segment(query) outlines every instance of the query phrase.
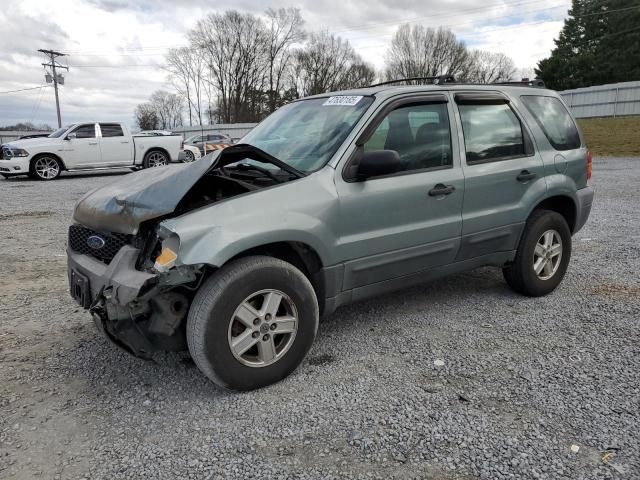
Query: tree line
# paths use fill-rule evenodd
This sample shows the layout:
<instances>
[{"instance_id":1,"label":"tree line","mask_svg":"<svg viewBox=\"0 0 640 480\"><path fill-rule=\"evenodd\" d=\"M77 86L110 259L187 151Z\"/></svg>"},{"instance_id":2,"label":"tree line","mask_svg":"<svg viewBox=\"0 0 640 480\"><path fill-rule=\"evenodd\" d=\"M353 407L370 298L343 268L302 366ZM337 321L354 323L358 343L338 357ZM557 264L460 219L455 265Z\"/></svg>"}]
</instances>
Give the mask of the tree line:
<instances>
[{"instance_id":1,"label":"tree line","mask_svg":"<svg viewBox=\"0 0 640 480\"><path fill-rule=\"evenodd\" d=\"M189 46L170 50L166 58L166 71L177 93L155 92L147 103L139 105L136 110L136 119L139 127L145 129L171 129L186 122L190 125L253 122L259 121L282 105L303 96L366 86L379 81L403 78L452 74L463 81L488 82L511 79L516 70L513 60L502 54L470 49L448 29L406 24L398 28L385 55L385 66L378 72L358 54L348 41L327 31L309 32L304 28L304 21L298 8L269 9L262 15L229 11L209 14L200 20L188 34Z\"/></svg>"},{"instance_id":2,"label":"tree line","mask_svg":"<svg viewBox=\"0 0 640 480\"><path fill-rule=\"evenodd\" d=\"M637 0L573 0L571 9L558 38L554 41L556 46L549 57L539 62L535 73L542 79L549 88L560 90L636 80L640 80L640 5Z\"/></svg>"}]
</instances>

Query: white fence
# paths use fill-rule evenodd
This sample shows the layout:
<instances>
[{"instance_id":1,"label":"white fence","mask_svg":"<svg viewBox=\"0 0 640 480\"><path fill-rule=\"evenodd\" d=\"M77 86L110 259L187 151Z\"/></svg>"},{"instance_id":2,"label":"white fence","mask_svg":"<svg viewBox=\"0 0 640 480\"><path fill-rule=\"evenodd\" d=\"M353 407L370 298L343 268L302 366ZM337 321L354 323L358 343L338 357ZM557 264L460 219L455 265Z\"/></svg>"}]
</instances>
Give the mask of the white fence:
<instances>
[{"instance_id":1,"label":"white fence","mask_svg":"<svg viewBox=\"0 0 640 480\"><path fill-rule=\"evenodd\" d=\"M234 141L237 141L254 128L258 124L254 123L239 123L235 124L222 124L208 125L189 127L181 127L171 130L175 133L182 134L184 138L197 134L204 134L221 133L229 135Z\"/></svg>"},{"instance_id":2,"label":"white fence","mask_svg":"<svg viewBox=\"0 0 640 480\"><path fill-rule=\"evenodd\" d=\"M640 81L634 81L621 83L611 84L568 90L558 92L571 109L574 116L578 118L601 117L613 117L635 115L640 115Z\"/></svg>"}]
</instances>

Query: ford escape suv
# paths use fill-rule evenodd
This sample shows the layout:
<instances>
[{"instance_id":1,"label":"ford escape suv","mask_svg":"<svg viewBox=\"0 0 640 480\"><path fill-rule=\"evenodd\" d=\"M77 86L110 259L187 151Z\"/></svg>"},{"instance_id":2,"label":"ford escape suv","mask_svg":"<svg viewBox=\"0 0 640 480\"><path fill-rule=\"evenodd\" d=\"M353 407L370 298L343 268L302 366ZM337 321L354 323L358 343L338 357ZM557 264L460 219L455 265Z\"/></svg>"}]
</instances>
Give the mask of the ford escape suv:
<instances>
[{"instance_id":1,"label":"ford escape suv","mask_svg":"<svg viewBox=\"0 0 640 480\"><path fill-rule=\"evenodd\" d=\"M594 194L590 185L591 157L573 118L556 92L519 85L471 85L447 83L416 86L381 86L303 98L280 108L235 145L186 165L174 165L136 173L86 194L77 204L68 240L68 267L71 295L92 314L97 327L112 341L137 356L148 357L158 350L189 351L199 369L216 384L228 389L251 390L283 379L300 364L316 336L319 319L342 305L446 275L488 265L501 268L507 284L522 295L539 296L552 292L563 279L570 259L572 237L587 221Z\"/></svg>"}]
</instances>

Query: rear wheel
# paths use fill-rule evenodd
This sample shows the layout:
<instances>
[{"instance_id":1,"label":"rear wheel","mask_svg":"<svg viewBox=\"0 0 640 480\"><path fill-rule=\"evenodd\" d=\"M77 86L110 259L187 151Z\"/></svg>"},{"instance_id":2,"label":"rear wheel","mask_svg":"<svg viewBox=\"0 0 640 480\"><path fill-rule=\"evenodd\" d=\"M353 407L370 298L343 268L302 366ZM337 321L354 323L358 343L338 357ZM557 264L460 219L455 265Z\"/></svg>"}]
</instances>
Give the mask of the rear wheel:
<instances>
[{"instance_id":1,"label":"rear wheel","mask_svg":"<svg viewBox=\"0 0 640 480\"><path fill-rule=\"evenodd\" d=\"M45 181L54 179L58 177L62 170L61 163L55 157L48 155L44 155L37 157L31 162L29 176L36 179Z\"/></svg>"},{"instance_id":2,"label":"rear wheel","mask_svg":"<svg viewBox=\"0 0 640 480\"><path fill-rule=\"evenodd\" d=\"M314 290L306 276L291 264L271 257L253 256L235 260L214 273L198 292L191 306L187 322L187 340L190 352L196 364L205 375L222 388L236 390L251 390L269 385L285 378L299 365L310 348L317 332L319 317L318 303Z\"/></svg>"},{"instance_id":3,"label":"rear wheel","mask_svg":"<svg viewBox=\"0 0 640 480\"><path fill-rule=\"evenodd\" d=\"M540 296L548 294L560 284L567 270L571 253L571 233L566 221L563 216L556 212L547 210L538 210L533 212L526 224L513 264L503 269L504 278L511 287L518 292L530 296Z\"/></svg>"},{"instance_id":4,"label":"rear wheel","mask_svg":"<svg viewBox=\"0 0 640 480\"><path fill-rule=\"evenodd\" d=\"M168 164L169 160L166 154L161 151L155 150L147 153L143 160L143 164L144 168L150 168L163 166Z\"/></svg>"}]
</instances>

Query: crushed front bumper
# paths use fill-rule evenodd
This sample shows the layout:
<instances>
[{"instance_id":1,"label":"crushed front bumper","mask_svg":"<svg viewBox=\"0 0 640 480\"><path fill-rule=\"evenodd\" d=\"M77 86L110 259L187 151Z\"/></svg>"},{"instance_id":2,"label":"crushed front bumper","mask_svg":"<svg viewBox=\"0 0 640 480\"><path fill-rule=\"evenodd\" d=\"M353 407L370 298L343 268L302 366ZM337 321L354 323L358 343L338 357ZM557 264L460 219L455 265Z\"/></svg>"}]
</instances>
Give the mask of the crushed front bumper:
<instances>
[{"instance_id":1,"label":"crushed front bumper","mask_svg":"<svg viewBox=\"0 0 640 480\"><path fill-rule=\"evenodd\" d=\"M68 272L71 296L84 308L90 311L99 330L114 343L136 356L147 357L157 349L145 328L140 324L139 317L149 310L148 302L143 301L145 294L151 295L158 282L158 275L142 272L135 268L140 250L126 244L119 251L108 265L89 256L68 250Z\"/></svg>"}]
</instances>

